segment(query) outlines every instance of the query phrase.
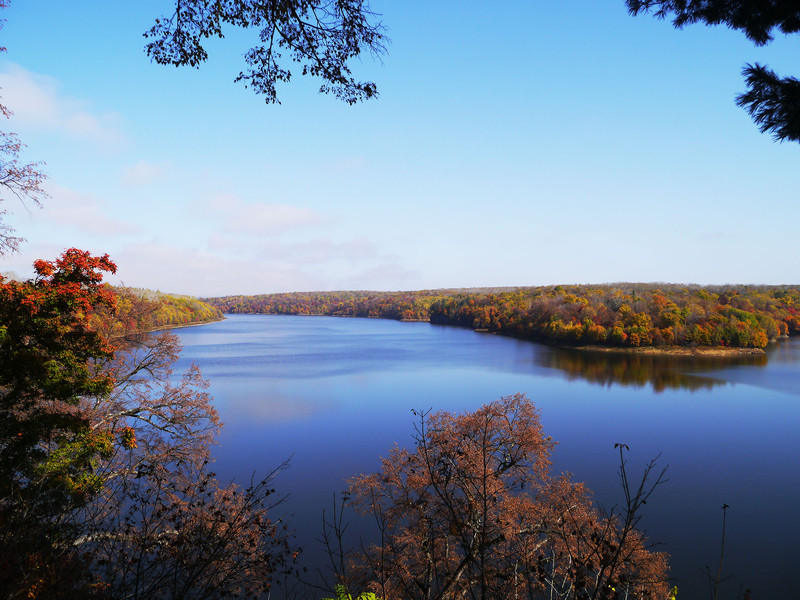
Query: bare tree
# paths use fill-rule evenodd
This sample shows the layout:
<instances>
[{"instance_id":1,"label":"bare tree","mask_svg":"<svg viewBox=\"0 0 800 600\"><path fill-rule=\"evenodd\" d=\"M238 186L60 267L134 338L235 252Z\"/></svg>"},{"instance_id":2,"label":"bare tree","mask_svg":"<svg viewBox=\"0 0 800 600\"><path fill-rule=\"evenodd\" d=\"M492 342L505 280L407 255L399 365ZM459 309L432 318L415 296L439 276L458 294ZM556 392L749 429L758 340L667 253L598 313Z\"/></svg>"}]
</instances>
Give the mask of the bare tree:
<instances>
[{"instance_id":1,"label":"bare tree","mask_svg":"<svg viewBox=\"0 0 800 600\"><path fill-rule=\"evenodd\" d=\"M255 598L268 591L275 581L292 568L297 552L290 544L291 536L283 515L277 511L281 501L273 486L273 478L289 465L284 463L265 477L253 479L247 487L220 485L209 468L211 447L221 425L199 370L193 365L177 379L172 371L180 349L176 335L166 332L156 334L129 334L116 340L116 356L97 368L112 375L115 385L111 395L84 399L84 411L93 431L105 431L117 441L112 452L96 465L97 475L103 479L103 488L71 518L81 535L73 542L90 560L92 574L102 582L104 597L132 599L167 598L175 599L232 598Z\"/></svg>"},{"instance_id":2,"label":"bare tree","mask_svg":"<svg viewBox=\"0 0 800 600\"><path fill-rule=\"evenodd\" d=\"M94 572L102 583L104 597L128 600L162 598L189 600L228 598L261 598L284 573L292 570L298 551L292 548L290 530L281 515L274 516L280 501L272 487L273 476L289 465L284 464L268 475L244 488L234 485L221 488L205 462L198 465L180 462L168 469L155 465L140 477L134 477L115 487L116 495L103 519L93 520L94 526L74 542L91 555Z\"/></svg>"},{"instance_id":3,"label":"bare tree","mask_svg":"<svg viewBox=\"0 0 800 600\"><path fill-rule=\"evenodd\" d=\"M5 202L12 197L21 202L24 207L29 205L41 206L41 201L48 196L42 187L46 175L40 170L44 163L36 162L27 164L20 160L20 153L24 146L19 139L16 134L0 131L0 203ZM16 235L14 229L3 220L9 211L5 208L0 208L0 255L17 251L22 238ZM12 114L8 108L0 103L0 115L9 119Z\"/></svg>"},{"instance_id":4,"label":"bare tree","mask_svg":"<svg viewBox=\"0 0 800 600\"><path fill-rule=\"evenodd\" d=\"M0 204L12 197L18 200L25 206L29 203L35 206L41 206L41 201L48 196L42 186L46 177L41 170L43 163L39 162L27 163L20 160L20 154L24 147L17 135L13 133L0 131ZM22 238L15 235L14 229L3 220L9 209L3 207L0 210L0 255L17 251ZM9 119L13 113L4 105L0 103L0 116ZM5 0L0 0L0 9L6 8L9 3ZM0 18L0 29L5 21ZM7 50L2 46L0 52Z\"/></svg>"},{"instance_id":5,"label":"bare tree","mask_svg":"<svg viewBox=\"0 0 800 600\"><path fill-rule=\"evenodd\" d=\"M666 558L647 549L643 535L635 529L641 504L662 479L648 486L649 469L638 489L631 492L623 460L621 473L627 500L623 514L604 514L594 507L584 486L550 474L549 453L555 443L543 434L536 410L524 395L518 394L493 402L470 414L419 413L413 450L394 448L379 472L354 478L348 487L357 508L379 519L383 540L355 554L350 566L361 578L360 589L367 589L385 600L403 599L440 600L460 598L503 599L534 597L567 599L654 598L666 597Z\"/></svg>"}]
</instances>

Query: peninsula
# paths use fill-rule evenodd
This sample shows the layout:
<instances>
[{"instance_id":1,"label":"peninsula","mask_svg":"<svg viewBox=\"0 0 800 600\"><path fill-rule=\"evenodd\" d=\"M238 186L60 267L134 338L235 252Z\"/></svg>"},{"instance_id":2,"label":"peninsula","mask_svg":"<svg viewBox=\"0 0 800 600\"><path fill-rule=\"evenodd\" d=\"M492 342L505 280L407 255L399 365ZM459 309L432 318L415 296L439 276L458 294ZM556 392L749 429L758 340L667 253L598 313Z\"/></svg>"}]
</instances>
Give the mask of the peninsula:
<instances>
[{"instance_id":1,"label":"peninsula","mask_svg":"<svg viewBox=\"0 0 800 600\"><path fill-rule=\"evenodd\" d=\"M541 342L596 350L715 356L746 353L760 353L771 341L800 333L800 286L725 285L713 286L666 284L619 283L615 284L493 288L447 289L399 292L342 291L334 292L304 292L203 299L225 313L346 316L411 320L459 326Z\"/></svg>"}]
</instances>

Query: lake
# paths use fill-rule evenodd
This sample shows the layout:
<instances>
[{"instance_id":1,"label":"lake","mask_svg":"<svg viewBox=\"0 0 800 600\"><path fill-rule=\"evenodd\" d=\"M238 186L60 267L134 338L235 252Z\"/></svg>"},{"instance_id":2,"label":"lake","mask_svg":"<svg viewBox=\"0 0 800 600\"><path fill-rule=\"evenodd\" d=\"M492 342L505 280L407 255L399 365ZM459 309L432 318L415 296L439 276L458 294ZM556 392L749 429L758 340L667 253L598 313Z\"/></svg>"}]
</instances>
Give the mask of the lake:
<instances>
[{"instance_id":1,"label":"lake","mask_svg":"<svg viewBox=\"0 0 800 600\"><path fill-rule=\"evenodd\" d=\"M215 470L221 480L249 481L253 472L265 473L291 457L291 468L281 473L274 485L289 497L284 505L308 561L320 560L319 536L323 509L330 510L334 494L344 489L347 477L374 471L393 443L410 445L414 419L411 410L469 411L500 397L522 391L538 406L545 432L559 443L553 454L554 470L572 472L574 480L586 481L598 501L609 507L621 501L614 442L630 446L629 473L637 473L654 456L668 469L668 480L648 502L642 523L650 539L672 555L672 572L681 600L709 597L705 566L715 573L719 559L723 503L728 504L723 597L736 598L748 587L754 600L797 597L797 541L800 537L800 339L784 340L768 347L766 358L694 362L688 359L593 355L453 327L383 320L292 316L231 315L223 322L175 330L184 347L179 370L194 361L210 381L210 389L225 426L217 449Z\"/></svg>"}]
</instances>

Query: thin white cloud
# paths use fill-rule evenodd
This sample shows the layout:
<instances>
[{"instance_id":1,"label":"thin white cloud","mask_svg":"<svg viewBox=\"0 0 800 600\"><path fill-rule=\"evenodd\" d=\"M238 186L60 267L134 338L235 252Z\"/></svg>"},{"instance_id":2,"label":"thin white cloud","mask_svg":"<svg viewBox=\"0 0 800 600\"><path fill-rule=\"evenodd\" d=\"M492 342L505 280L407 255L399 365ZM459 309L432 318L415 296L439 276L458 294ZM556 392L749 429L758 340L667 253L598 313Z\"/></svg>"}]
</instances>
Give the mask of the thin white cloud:
<instances>
[{"instance_id":1,"label":"thin white cloud","mask_svg":"<svg viewBox=\"0 0 800 600\"><path fill-rule=\"evenodd\" d=\"M395 260L389 260L366 269L349 278L342 281L343 289L380 289L403 290L416 289L422 280L421 273L405 267Z\"/></svg>"},{"instance_id":2,"label":"thin white cloud","mask_svg":"<svg viewBox=\"0 0 800 600\"><path fill-rule=\"evenodd\" d=\"M128 246L112 255L118 266L117 276L112 280L128 285L160 290L169 293L178 293L199 296L210 296L282 290L305 290L314 287L307 274L291 265L268 259L256 262L251 259L233 259L195 249L179 248L165 244L145 243Z\"/></svg>"},{"instance_id":3,"label":"thin white cloud","mask_svg":"<svg viewBox=\"0 0 800 600\"><path fill-rule=\"evenodd\" d=\"M144 161L140 161L133 165L124 167L123 166L121 174L121 186L128 188L138 188L143 187L157 181L167 178L171 168L167 163L151 163Z\"/></svg>"},{"instance_id":4,"label":"thin white cloud","mask_svg":"<svg viewBox=\"0 0 800 600\"><path fill-rule=\"evenodd\" d=\"M259 257L268 255L274 260L285 260L297 265L313 265L338 261L344 261L354 264L380 258L378 249L372 241L362 237L347 241L339 242L326 238L318 238L297 242L278 241L273 238L258 238L242 237L225 234L218 234L209 238L209 248L214 251L220 251L241 256Z\"/></svg>"},{"instance_id":5,"label":"thin white cloud","mask_svg":"<svg viewBox=\"0 0 800 600\"><path fill-rule=\"evenodd\" d=\"M274 235L315 226L328 222L331 218L305 207L301 207L272 203L246 203L236 196L229 194L225 194L213 198L206 203L206 210L220 220L222 231L229 233L241 235L260 235L265 234Z\"/></svg>"},{"instance_id":6,"label":"thin white cloud","mask_svg":"<svg viewBox=\"0 0 800 600\"><path fill-rule=\"evenodd\" d=\"M127 246L111 255L119 267L115 282L169 292L203 296L339 289L407 289L418 278L417 274L404 268L392 257L376 256L371 244L359 240L352 244L338 244L325 240L312 243L304 251L301 244L270 243L270 251L257 254L221 253L193 248L183 248L161 243L140 243ZM319 255L312 260L310 248L315 248ZM360 257L357 264L352 261L353 257Z\"/></svg>"},{"instance_id":7,"label":"thin white cloud","mask_svg":"<svg viewBox=\"0 0 800 600\"><path fill-rule=\"evenodd\" d=\"M72 246L79 246L82 250L87 250L96 255L104 254L82 243L68 245L51 239L46 241L39 241L27 242L22 244L20 253L8 254L0 257L0 265L2 269L17 272L22 279L29 279L34 277L33 262L39 259L51 261L61 256L65 249Z\"/></svg>"},{"instance_id":8,"label":"thin white cloud","mask_svg":"<svg viewBox=\"0 0 800 600\"><path fill-rule=\"evenodd\" d=\"M358 263L376 258L378 254L375 244L363 237L345 242L336 242L326 239L321 239L287 245L284 249L292 255L296 256L299 263L304 264L316 264L336 260L345 260L351 263Z\"/></svg>"},{"instance_id":9,"label":"thin white cloud","mask_svg":"<svg viewBox=\"0 0 800 600\"><path fill-rule=\"evenodd\" d=\"M723 232L717 231L715 232L709 232L699 236L692 238L692 241L699 243L731 243L741 238L733 232Z\"/></svg>"},{"instance_id":10,"label":"thin white cloud","mask_svg":"<svg viewBox=\"0 0 800 600\"><path fill-rule=\"evenodd\" d=\"M65 95L58 80L49 76L30 72L16 65L10 65L0 73L0 93L3 103L14 112L14 120L40 129L55 131L73 137L111 145L118 145L124 142L124 135L120 129L120 115L112 111L100 113L91 111L84 101Z\"/></svg>"},{"instance_id":11,"label":"thin white cloud","mask_svg":"<svg viewBox=\"0 0 800 600\"><path fill-rule=\"evenodd\" d=\"M105 213L100 203L90 196L59 186L49 186L50 198L39 214L42 220L51 222L60 228L66 226L104 238L108 238L141 232L141 228L128 222L113 218Z\"/></svg>"}]
</instances>

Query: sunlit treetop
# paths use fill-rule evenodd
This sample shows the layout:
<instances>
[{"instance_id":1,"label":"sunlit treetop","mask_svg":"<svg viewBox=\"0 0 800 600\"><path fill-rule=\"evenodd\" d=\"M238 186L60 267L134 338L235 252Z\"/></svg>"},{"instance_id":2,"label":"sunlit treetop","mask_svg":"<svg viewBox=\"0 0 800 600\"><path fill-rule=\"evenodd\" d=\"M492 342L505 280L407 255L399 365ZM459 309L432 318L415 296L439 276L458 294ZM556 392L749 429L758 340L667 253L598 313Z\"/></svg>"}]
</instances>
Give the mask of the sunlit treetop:
<instances>
[{"instance_id":1,"label":"sunlit treetop","mask_svg":"<svg viewBox=\"0 0 800 600\"><path fill-rule=\"evenodd\" d=\"M35 280L27 282L6 281L0 276L0 402L5 406L31 403L44 396L47 400L74 403L80 395L102 395L108 393L111 383L107 375L95 372L91 361L113 357L113 350L109 343L89 328L89 318L92 311L100 307L114 308L115 296L110 289L102 285L103 272L116 272L116 267L108 256L96 257L87 252L72 248L67 250L55 261L37 260L34 266L37 276Z\"/></svg>"}]
</instances>

